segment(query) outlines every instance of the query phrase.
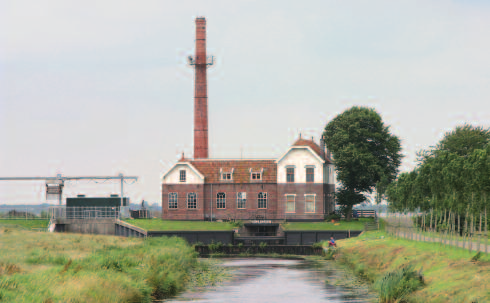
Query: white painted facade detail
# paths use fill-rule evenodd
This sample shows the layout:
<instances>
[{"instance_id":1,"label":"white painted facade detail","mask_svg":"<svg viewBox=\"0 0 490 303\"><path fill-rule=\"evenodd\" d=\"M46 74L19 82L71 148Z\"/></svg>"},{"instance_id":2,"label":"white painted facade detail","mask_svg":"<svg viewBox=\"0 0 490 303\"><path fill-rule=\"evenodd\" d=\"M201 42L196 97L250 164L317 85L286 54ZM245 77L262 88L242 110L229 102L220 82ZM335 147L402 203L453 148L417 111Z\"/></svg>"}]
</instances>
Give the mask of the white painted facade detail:
<instances>
[{"instance_id":1,"label":"white painted facade detail","mask_svg":"<svg viewBox=\"0 0 490 303\"><path fill-rule=\"evenodd\" d=\"M310 183L323 183L324 177L323 166L324 168L324 161L308 147L297 146L290 149L277 163L277 183L287 183L286 167L294 167L294 183L306 183L306 167L314 167L314 182Z\"/></svg>"},{"instance_id":2,"label":"white painted facade detail","mask_svg":"<svg viewBox=\"0 0 490 303\"><path fill-rule=\"evenodd\" d=\"M165 184L204 184L204 178L190 163L181 162L174 165L162 178L162 182ZM186 178L185 182L180 182L180 173L181 169L185 171Z\"/></svg>"},{"instance_id":3,"label":"white painted facade detail","mask_svg":"<svg viewBox=\"0 0 490 303\"><path fill-rule=\"evenodd\" d=\"M325 184L335 184L336 182L336 178L334 165L332 164L327 164L327 162L324 166L324 176Z\"/></svg>"}]
</instances>

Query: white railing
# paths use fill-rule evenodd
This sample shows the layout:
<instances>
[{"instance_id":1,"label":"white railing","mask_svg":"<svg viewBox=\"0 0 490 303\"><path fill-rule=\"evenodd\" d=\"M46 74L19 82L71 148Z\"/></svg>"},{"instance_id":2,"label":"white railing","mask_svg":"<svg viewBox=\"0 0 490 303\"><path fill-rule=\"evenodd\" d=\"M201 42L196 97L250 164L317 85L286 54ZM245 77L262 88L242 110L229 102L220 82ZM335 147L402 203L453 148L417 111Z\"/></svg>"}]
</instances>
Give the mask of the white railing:
<instances>
[{"instance_id":1,"label":"white railing","mask_svg":"<svg viewBox=\"0 0 490 303\"><path fill-rule=\"evenodd\" d=\"M121 212L119 207L89 207L91 206L78 207L74 206L70 207L64 206L54 206L49 208L49 211L51 218L56 219L114 219L119 218Z\"/></svg>"}]
</instances>

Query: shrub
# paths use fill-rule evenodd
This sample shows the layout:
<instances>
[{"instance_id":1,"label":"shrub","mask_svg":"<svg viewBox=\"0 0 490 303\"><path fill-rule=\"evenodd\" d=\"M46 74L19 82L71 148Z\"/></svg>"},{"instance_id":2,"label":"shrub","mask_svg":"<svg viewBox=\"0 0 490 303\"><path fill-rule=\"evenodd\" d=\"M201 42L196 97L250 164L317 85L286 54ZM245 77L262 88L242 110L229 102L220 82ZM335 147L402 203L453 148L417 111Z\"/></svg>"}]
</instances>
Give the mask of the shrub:
<instances>
[{"instance_id":1,"label":"shrub","mask_svg":"<svg viewBox=\"0 0 490 303\"><path fill-rule=\"evenodd\" d=\"M312 246L314 248L321 248L323 247L323 243L321 242L315 242L317 243L313 243Z\"/></svg>"},{"instance_id":2,"label":"shrub","mask_svg":"<svg viewBox=\"0 0 490 303\"><path fill-rule=\"evenodd\" d=\"M480 250L476 255L471 258L471 260L472 262L476 262L480 259L482 255L482 254Z\"/></svg>"},{"instance_id":3,"label":"shrub","mask_svg":"<svg viewBox=\"0 0 490 303\"><path fill-rule=\"evenodd\" d=\"M243 223L244 225L243 221L238 220L233 222L232 221L231 225L237 228L239 228L243 227Z\"/></svg>"},{"instance_id":4,"label":"shrub","mask_svg":"<svg viewBox=\"0 0 490 303\"><path fill-rule=\"evenodd\" d=\"M417 273L410 265L408 266L402 267L388 273L375 282L375 287L378 291L380 296L380 302L382 303L397 302L404 301L407 295L424 285L424 279L420 269Z\"/></svg>"},{"instance_id":5,"label":"shrub","mask_svg":"<svg viewBox=\"0 0 490 303\"><path fill-rule=\"evenodd\" d=\"M335 212L330 213L329 215L325 216L325 221L331 222L329 221L333 220L339 220L341 219L341 215Z\"/></svg>"},{"instance_id":6,"label":"shrub","mask_svg":"<svg viewBox=\"0 0 490 303\"><path fill-rule=\"evenodd\" d=\"M330 248L329 248L327 252L326 252L324 256L326 260L333 260L337 250Z\"/></svg>"},{"instance_id":7,"label":"shrub","mask_svg":"<svg viewBox=\"0 0 490 303\"><path fill-rule=\"evenodd\" d=\"M217 243L212 242L212 243L208 245L209 250L212 252L216 251L222 247L222 243L221 242L217 242Z\"/></svg>"}]
</instances>

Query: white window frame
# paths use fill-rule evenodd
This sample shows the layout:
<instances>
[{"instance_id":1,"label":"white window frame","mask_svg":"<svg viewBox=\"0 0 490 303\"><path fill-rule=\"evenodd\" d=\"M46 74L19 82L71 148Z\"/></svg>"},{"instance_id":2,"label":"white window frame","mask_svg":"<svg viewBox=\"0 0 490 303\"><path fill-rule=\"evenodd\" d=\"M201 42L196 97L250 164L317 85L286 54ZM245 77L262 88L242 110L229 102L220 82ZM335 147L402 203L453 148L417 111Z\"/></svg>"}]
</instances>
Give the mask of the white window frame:
<instances>
[{"instance_id":1,"label":"white window frame","mask_svg":"<svg viewBox=\"0 0 490 303\"><path fill-rule=\"evenodd\" d=\"M247 192L237 192L237 209L246 209L246 200L247 200L246 196ZM242 203L244 207L239 207L241 202ZM241 195L241 197L238 196Z\"/></svg>"},{"instance_id":2,"label":"white window frame","mask_svg":"<svg viewBox=\"0 0 490 303\"><path fill-rule=\"evenodd\" d=\"M268 202L267 192L259 192L257 196L257 208L260 209L267 209L267 203L268 205L267 201ZM265 200L265 207L260 207L260 200L262 200L260 199ZM265 199L263 196L262 198L259 196L264 195L265 195Z\"/></svg>"},{"instance_id":3,"label":"white window frame","mask_svg":"<svg viewBox=\"0 0 490 303\"><path fill-rule=\"evenodd\" d=\"M179 173L179 182L186 182L186 170L180 170Z\"/></svg>"},{"instance_id":4,"label":"white window frame","mask_svg":"<svg viewBox=\"0 0 490 303\"><path fill-rule=\"evenodd\" d=\"M197 193L193 192L189 193L187 193L187 209L197 209L197 205L198 201ZM194 195L194 201L191 201L191 195ZM192 203L194 204L194 207L190 207L191 202Z\"/></svg>"},{"instance_id":5,"label":"white window frame","mask_svg":"<svg viewBox=\"0 0 490 303\"><path fill-rule=\"evenodd\" d=\"M224 192L218 192L216 198L216 209L226 209L226 193ZM223 207L218 207L220 204L221 202ZM220 195L220 194L222 194L221 198Z\"/></svg>"},{"instance_id":6,"label":"white window frame","mask_svg":"<svg viewBox=\"0 0 490 303\"><path fill-rule=\"evenodd\" d=\"M285 207L286 211L284 212L289 213L295 213L296 199L296 194L285 194L286 204L286 209ZM292 211L288 210L288 197L293 197L293 209Z\"/></svg>"},{"instance_id":7,"label":"white window frame","mask_svg":"<svg viewBox=\"0 0 490 303\"><path fill-rule=\"evenodd\" d=\"M316 211L316 194L306 194L304 195L305 199L305 213L315 213ZM312 212L307 211L307 197L313 197L313 210Z\"/></svg>"},{"instance_id":8,"label":"white window frame","mask_svg":"<svg viewBox=\"0 0 490 303\"><path fill-rule=\"evenodd\" d=\"M286 167L286 183L294 183L295 181L295 167L289 166L290 167ZM289 180L289 179L290 173L289 175L288 170L291 170L292 168L292 181Z\"/></svg>"},{"instance_id":9,"label":"white window frame","mask_svg":"<svg viewBox=\"0 0 490 303\"><path fill-rule=\"evenodd\" d=\"M223 172L222 168L220 168L220 180L223 181L231 181L233 180L233 176L234 168L231 169L231 171ZM226 179L225 177L226 175Z\"/></svg>"},{"instance_id":10,"label":"white window frame","mask_svg":"<svg viewBox=\"0 0 490 303\"><path fill-rule=\"evenodd\" d=\"M168 194L168 209L178 209L178 193L174 192L172 192ZM175 196L175 202L172 202L171 201L171 196ZM172 205L175 205L175 207L171 207L171 204L172 203Z\"/></svg>"},{"instance_id":11,"label":"white window frame","mask_svg":"<svg viewBox=\"0 0 490 303\"><path fill-rule=\"evenodd\" d=\"M306 183L314 183L315 181L315 167L313 166L306 166L305 169L305 179ZM313 171L312 177L313 179L312 181L308 181L308 169L312 169Z\"/></svg>"},{"instance_id":12,"label":"white window frame","mask_svg":"<svg viewBox=\"0 0 490 303\"><path fill-rule=\"evenodd\" d=\"M250 180L253 181L262 181L263 177L263 169L262 167L260 171L252 171L252 168L250 168ZM254 175L257 176L259 177L257 178L253 179Z\"/></svg>"}]
</instances>

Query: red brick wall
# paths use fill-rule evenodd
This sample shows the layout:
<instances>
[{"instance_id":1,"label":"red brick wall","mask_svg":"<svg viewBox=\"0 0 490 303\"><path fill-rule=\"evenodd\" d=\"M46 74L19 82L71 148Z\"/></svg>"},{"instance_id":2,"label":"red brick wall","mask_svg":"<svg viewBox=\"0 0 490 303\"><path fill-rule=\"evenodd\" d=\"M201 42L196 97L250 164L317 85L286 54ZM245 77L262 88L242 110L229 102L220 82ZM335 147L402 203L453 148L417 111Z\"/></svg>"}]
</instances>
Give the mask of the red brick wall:
<instances>
[{"instance_id":1,"label":"red brick wall","mask_svg":"<svg viewBox=\"0 0 490 303\"><path fill-rule=\"evenodd\" d=\"M203 203L204 193L204 185L200 184L163 184L162 189L162 219L185 220L204 220L204 207ZM197 193L197 209L187 209L187 194L192 192ZM170 192L177 192L178 209L169 209L168 204L168 197Z\"/></svg>"},{"instance_id":2,"label":"red brick wall","mask_svg":"<svg viewBox=\"0 0 490 303\"><path fill-rule=\"evenodd\" d=\"M306 220L311 219L318 220L324 218L324 184L306 183L286 183L277 185L278 201L280 207L279 211L284 214L286 219ZM315 213L305 213L305 194L316 194L315 205ZM295 213L286 213L286 194L296 194L295 203Z\"/></svg>"},{"instance_id":3,"label":"red brick wall","mask_svg":"<svg viewBox=\"0 0 490 303\"><path fill-rule=\"evenodd\" d=\"M318 220L323 219L325 214L329 214L334 208L333 202L329 198L328 194L334 191L334 185L322 184L277 184L247 183L243 184L229 183L221 183L217 184L162 184L162 218L173 220L202 220L210 218L212 212L214 220L229 219L246 220L255 219L255 215L260 214L266 219L286 219L309 220ZM304 194L316 194L315 207L315 213L305 213L305 199ZM295 213L286 213L286 198L285 194L296 194L295 204ZM197 209L187 209L187 193L194 192L198 195ZM168 209L168 192L176 192L178 195L178 209ZM237 192L246 192L247 196L246 209L237 209ZM226 209L216 209L217 192L224 192L226 195ZM266 192L268 196L267 203L267 209L258 209L258 192Z\"/></svg>"},{"instance_id":4,"label":"red brick wall","mask_svg":"<svg viewBox=\"0 0 490 303\"><path fill-rule=\"evenodd\" d=\"M237 219L242 220L255 219L255 215L259 214L263 216L267 219L284 219L283 214L278 214L277 195L277 185L257 183L253 184L236 184L232 183L224 184L215 184L195 185L187 184L162 184L162 215L163 219L180 220L202 220L210 217L212 213L214 219ZM198 192L198 206L197 210L187 209L186 198L188 192ZM168 192L178 192L178 209L174 210L168 208ZM237 192L247 192L246 209L237 209ZM216 209L217 192L224 192L226 195L226 209ZM258 209L258 192L267 192L267 209Z\"/></svg>"},{"instance_id":5,"label":"red brick wall","mask_svg":"<svg viewBox=\"0 0 490 303\"><path fill-rule=\"evenodd\" d=\"M224 219L231 218L243 220L254 219L257 213L268 219L278 219L277 193L276 192L277 188L276 184L249 183L243 184L205 184L205 193L207 200L205 212L210 215L212 210L213 218L220 219ZM237 209L237 192L246 192L247 194L246 209ZM226 195L226 209L216 209L217 192L224 192ZM258 192L267 192L267 209L258 209ZM209 203L210 199L212 203Z\"/></svg>"}]
</instances>

